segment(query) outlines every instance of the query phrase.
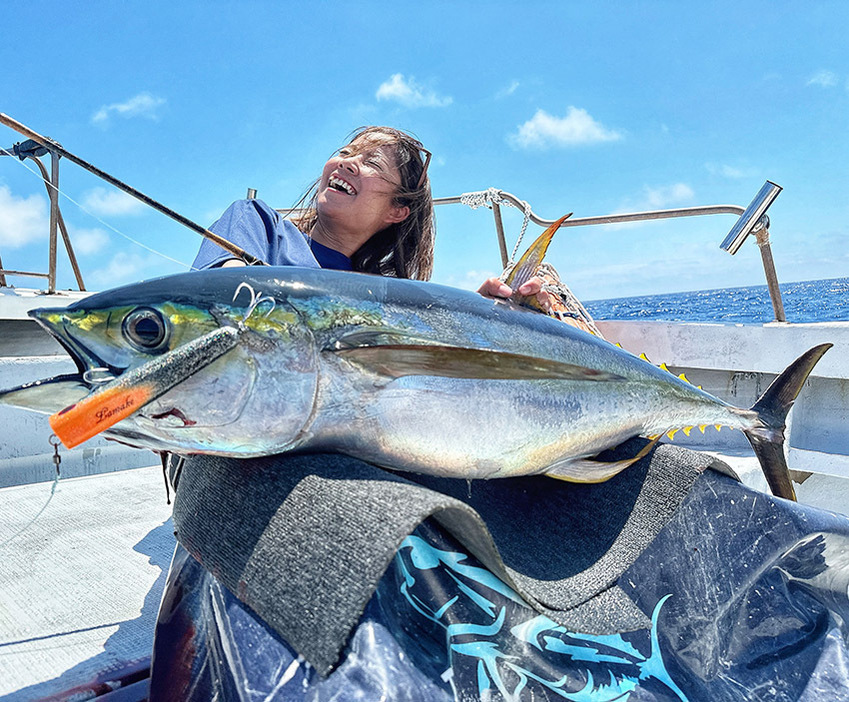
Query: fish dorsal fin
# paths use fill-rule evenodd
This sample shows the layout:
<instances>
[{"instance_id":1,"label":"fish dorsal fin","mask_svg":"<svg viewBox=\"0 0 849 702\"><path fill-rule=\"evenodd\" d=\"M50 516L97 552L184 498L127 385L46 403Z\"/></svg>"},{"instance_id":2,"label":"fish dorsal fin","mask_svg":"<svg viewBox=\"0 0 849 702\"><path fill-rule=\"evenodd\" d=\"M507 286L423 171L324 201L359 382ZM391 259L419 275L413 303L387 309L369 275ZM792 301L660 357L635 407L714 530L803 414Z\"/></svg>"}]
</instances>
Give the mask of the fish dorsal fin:
<instances>
[{"instance_id":1,"label":"fish dorsal fin","mask_svg":"<svg viewBox=\"0 0 849 702\"><path fill-rule=\"evenodd\" d=\"M398 378L405 376L433 376L453 378L503 380L537 380L544 379L606 381L620 381L625 379L621 376L596 369L548 359L489 349L433 345L380 345L334 349L332 353L370 371L387 377Z\"/></svg>"},{"instance_id":2,"label":"fish dorsal fin","mask_svg":"<svg viewBox=\"0 0 849 702\"><path fill-rule=\"evenodd\" d=\"M584 459L569 459L553 464L546 469L544 475L556 479L570 482L583 483L598 483L603 482L613 477L648 454L657 443L660 437L656 436L643 446L632 456L613 461L607 461L601 460L597 457Z\"/></svg>"}]
</instances>

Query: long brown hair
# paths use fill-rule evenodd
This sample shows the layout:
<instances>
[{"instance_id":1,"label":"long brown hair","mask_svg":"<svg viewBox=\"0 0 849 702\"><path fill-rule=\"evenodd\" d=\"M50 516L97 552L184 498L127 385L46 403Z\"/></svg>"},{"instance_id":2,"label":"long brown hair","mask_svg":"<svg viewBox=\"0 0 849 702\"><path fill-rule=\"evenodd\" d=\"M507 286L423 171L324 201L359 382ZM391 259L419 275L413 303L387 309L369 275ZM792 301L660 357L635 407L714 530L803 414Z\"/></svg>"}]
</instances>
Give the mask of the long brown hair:
<instances>
[{"instance_id":1,"label":"long brown hair","mask_svg":"<svg viewBox=\"0 0 849 702\"><path fill-rule=\"evenodd\" d=\"M353 270L393 277L428 280L432 274L434 238L433 208L429 177L426 172L422 178L425 167L422 144L412 136L398 129L382 126L370 126L357 129L349 138L349 145L360 138L373 135L386 145L393 147L400 174L400 184L394 196L393 205L400 207L409 207L410 213L403 221L395 223L376 233L351 256ZM304 195L296 207L304 207L306 211L292 222L307 234L317 222L316 204L319 180L317 180Z\"/></svg>"}]
</instances>

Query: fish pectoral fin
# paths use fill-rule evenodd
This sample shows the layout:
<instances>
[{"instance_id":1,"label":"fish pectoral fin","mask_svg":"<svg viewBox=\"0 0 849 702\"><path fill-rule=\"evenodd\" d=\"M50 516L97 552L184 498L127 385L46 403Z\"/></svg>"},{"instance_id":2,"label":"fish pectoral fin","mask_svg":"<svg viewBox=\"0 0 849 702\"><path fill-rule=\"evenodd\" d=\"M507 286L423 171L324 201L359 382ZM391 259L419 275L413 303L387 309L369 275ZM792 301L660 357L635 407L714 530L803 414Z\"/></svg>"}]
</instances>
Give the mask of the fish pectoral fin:
<instances>
[{"instance_id":1,"label":"fish pectoral fin","mask_svg":"<svg viewBox=\"0 0 849 702\"><path fill-rule=\"evenodd\" d=\"M390 346L404 344L426 345L431 343L429 339L409 334L394 328L373 326L357 329L346 333L334 341L331 350L336 351L346 349L381 346Z\"/></svg>"},{"instance_id":2,"label":"fish pectoral fin","mask_svg":"<svg viewBox=\"0 0 849 702\"><path fill-rule=\"evenodd\" d=\"M603 482L613 477L633 463L635 459L630 459L614 462L601 462L591 459L571 459L550 466L543 475L559 480L570 482L590 484Z\"/></svg>"},{"instance_id":3,"label":"fish pectoral fin","mask_svg":"<svg viewBox=\"0 0 849 702\"><path fill-rule=\"evenodd\" d=\"M595 458L577 459L568 459L549 466L543 474L554 479L580 483L598 483L603 482L613 477L648 454L658 442L660 436L656 436L645 443L632 456L611 461L600 459L601 454Z\"/></svg>"},{"instance_id":4,"label":"fish pectoral fin","mask_svg":"<svg viewBox=\"0 0 849 702\"><path fill-rule=\"evenodd\" d=\"M481 349L447 346L421 345L385 345L333 350L332 353L374 373L394 378L409 376L432 376L452 378L498 380L533 380L548 379L602 381L620 381L625 379L621 376L592 368L536 357L489 349Z\"/></svg>"}]
</instances>

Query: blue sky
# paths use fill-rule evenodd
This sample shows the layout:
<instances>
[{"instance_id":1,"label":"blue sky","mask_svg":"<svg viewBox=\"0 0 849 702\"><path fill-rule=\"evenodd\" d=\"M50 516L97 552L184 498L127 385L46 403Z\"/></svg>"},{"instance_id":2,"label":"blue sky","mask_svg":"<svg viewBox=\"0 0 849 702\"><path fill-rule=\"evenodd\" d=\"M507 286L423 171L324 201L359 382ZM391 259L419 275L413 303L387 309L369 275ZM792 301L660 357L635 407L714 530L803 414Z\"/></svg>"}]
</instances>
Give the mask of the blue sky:
<instances>
[{"instance_id":1,"label":"blue sky","mask_svg":"<svg viewBox=\"0 0 849 702\"><path fill-rule=\"evenodd\" d=\"M705 204L748 204L767 178L785 187L770 211L773 252L781 281L849 276L849 52L846 48L849 6L846 2L487 2L312 2L23 2L3 2L0 64L5 67L0 111L61 142L65 148L205 226L250 187L276 208L293 204L352 129L365 124L389 124L413 131L434 154L431 175L435 197L498 187L528 201L541 217L577 216ZM733 258L717 248L735 219L731 215L643 224L561 230L548 257L583 300L764 283L760 254L752 240ZM185 269L199 245L198 235L135 203L70 162L61 167L62 206L90 288L97 289ZM47 261L47 203L43 185L16 160L0 159L0 256L6 269L45 270ZM439 207L435 281L470 288L501 269L491 215L486 209ZM504 217L511 248L522 224L519 212L507 210ZM0 125L0 146L7 147L23 138ZM74 280L63 262L58 285L72 288ZM12 284L36 287L37 279L18 278Z\"/></svg>"}]
</instances>

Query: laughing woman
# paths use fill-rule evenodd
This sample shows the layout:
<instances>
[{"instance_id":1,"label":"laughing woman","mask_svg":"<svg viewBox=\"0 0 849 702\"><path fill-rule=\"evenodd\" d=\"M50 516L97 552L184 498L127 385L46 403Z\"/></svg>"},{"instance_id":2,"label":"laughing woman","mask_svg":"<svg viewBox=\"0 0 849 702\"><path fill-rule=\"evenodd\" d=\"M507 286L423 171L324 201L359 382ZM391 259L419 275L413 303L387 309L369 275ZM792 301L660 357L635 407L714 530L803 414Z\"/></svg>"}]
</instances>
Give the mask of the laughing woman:
<instances>
[{"instance_id":1,"label":"laughing woman","mask_svg":"<svg viewBox=\"0 0 849 702\"><path fill-rule=\"evenodd\" d=\"M376 126L358 130L349 143L327 161L319 178L300 203L307 203L300 218L289 221L258 199L235 202L210 229L271 265L294 265L357 271L395 277L428 280L432 272L434 235L432 199L427 169L431 156L417 139L397 129ZM244 265L241 261L205 239L194 263L195 268L235 265Z\"/></svg>"}]
</instances>

